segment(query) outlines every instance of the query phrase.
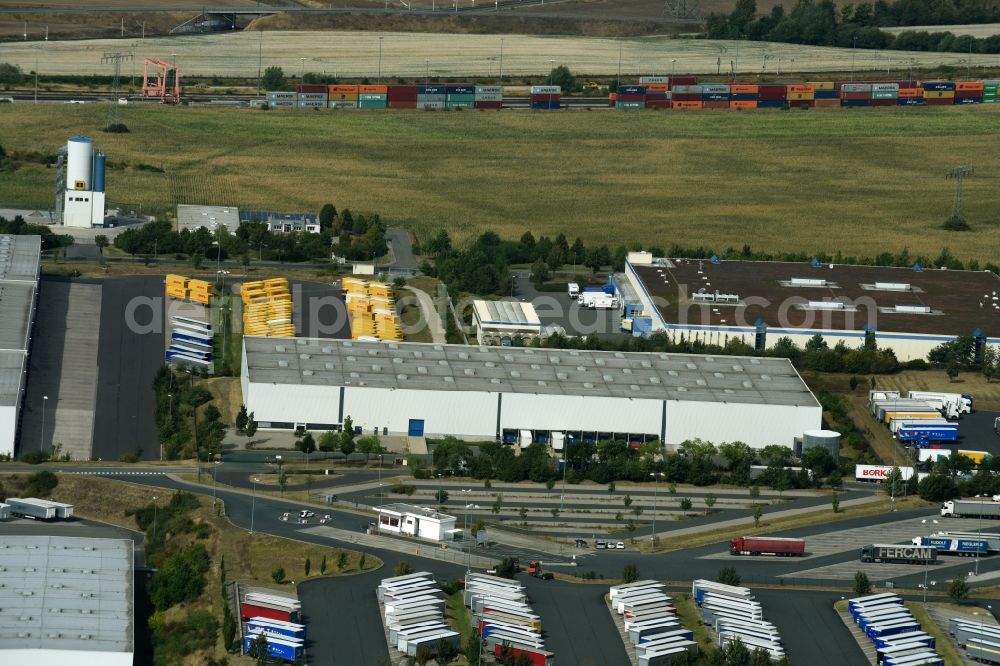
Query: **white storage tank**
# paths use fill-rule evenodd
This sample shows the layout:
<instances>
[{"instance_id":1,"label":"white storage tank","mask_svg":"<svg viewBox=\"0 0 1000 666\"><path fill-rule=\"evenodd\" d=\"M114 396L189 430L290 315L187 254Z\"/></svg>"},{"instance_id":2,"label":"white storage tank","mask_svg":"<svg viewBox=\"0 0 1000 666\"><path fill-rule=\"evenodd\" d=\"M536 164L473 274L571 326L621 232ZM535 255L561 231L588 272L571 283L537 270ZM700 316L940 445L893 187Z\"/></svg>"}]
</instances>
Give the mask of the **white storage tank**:
<instances>
[{"instance_id":1,"label":"white storage tank","mask_svg":"<svg viewBox=\"0 0 1000 666\"><path fill-rule=\"evenodd\" d=\"M67 145L66 190L92 191L92 178L94 155L93 140L81 135L69 138Z\"/></svg>"},{"instance_id":2,"label":"white storage tank","mask_svg":"<svg viewBox=\"0 0 1000 666\"><path fill-rule=\"evenodd\" d=\"M840 433L835 431L822 429L804 431L802 441L802 452L814 447L819 447L826 448L836 460L839 454L839 449L841 437Z\"/></svg>"}]
</instances>

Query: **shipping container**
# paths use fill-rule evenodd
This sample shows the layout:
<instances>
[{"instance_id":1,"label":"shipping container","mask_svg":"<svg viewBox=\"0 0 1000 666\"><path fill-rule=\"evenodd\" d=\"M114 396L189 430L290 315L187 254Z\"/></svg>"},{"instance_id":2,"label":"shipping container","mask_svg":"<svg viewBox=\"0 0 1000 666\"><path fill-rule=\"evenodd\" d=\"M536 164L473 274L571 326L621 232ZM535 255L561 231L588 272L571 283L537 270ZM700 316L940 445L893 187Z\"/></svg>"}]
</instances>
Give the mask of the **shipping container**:
<instances>
[{"instance_id":1,"label":"shipping container","mask_svg":"<svg viewBox=\"0 0 1000 666\"><path fill-rule=\"evenodd\" d=\"M474 108L479 109L502 109L502 101L492 101L478 100L474 102Z\"/></svg>"},{"instance_id":2,"label":"shipping container","mask_svg":"<svg viewBox=\"0 0 1000 666\"><path fill-rule=\"evenodd\" d=\"M300 93L322 93L326 95L328 86L324 84L298 84L296 87L296 92Z\"/></svg>"},{"instance_id":3,"label":"shipping container","mask_svg":"<svg viewBox=\"0 0 1000 666\"><path fill-rule=\"evenodd\" d=\"M843 93L847 93L849 92L856 93L860 92L869 93L872 91L872 84L858 83L842 83L839 90Z\"/></svg>"},{"instance_id":4,"label":"shipping container","mask_svg":"<svg viewBox=\"0 0 1000 666\"><path fill-rule=\"evenodd\" d=\"M781 109L785 107L786 103L785 99L768 99L760 98L757 103L757 108L762 109Z\"/></svg>"},{"instance_id":5,"label":"shipping container","mask_svg":"<svg viewBox=\"0 0 1000 666\"><path fill-rule=\"evenodd\" d=\"M551 95L561 95L561 86L533 86L530 89L531 96L542 95L546 96Z\"/></svg>"},{"instance_id":6,"label":"shipping container","mask_svg":"<svg viewBox=\"0 0 1000 666\"><path fill-rule=\"evenodd\" d=\"M840 99L816 99L814 102L814 106L817 108L823 108L840 107Z\"/></svg>"},{"instance_id":7,"label":"shipping container","mask_svg":"<svg viewBox=\"0 0 1000 666\"><path fill-rule=\"evenodd\" d=\"M786 86L779 84L762 84L758 86L758 97L760 101L766 101L785 100L786 92Z\"/></svg>"},{"instance_id":8,"label":"shipping container","mask_svg":"<svg viewBox=\"0 0 1000 666\"><path fill-rule=\"evenodd\" d=\"M731 84L729 87L729 91L731 95L739 95L750 94L756 96L758 93L758 85L754 84Z\"/></svg>"},{"instance_id":9,"label":"shipping container","mask_svg":"<svg viewBox=\"0 0 1000 666\"><path fill-rule=\"evenodd\" d=\"M671 107L672 109L689 110L703 109L703 103L700 101L687 101L681 100L679 101L675 98L672 102Z\"/></svg>"},{"instance_id":10,"label":"shipping container","mask_svg":"<svg viewBox=\"0 0 1000 666\"><path fill-rule=\"evenodd\" d=\"M669 79L672 88L678 85L696 85L698 80L696 76L688 75L672 75Z\"/></svg>"},{"instance_id":11,"label":"shipping container","mask_svg":"<svg viewBox=\"0 0 1000 666\"><path fill-rule=\"evenodd\" d=\"M676 85L672 86L671 90L675 95L680 94L695 94L700 97L703 92L703 86L699 85L688 85Z\"/></svg>"},{"instance_id":12,"label":"shipping container","mask_svg":"<svg viewBox=\"0 0 1000 666\"><path fill-rule=\"evenodd\" d=\"M629 85L619 86L616 88L616 92L619 96L624 95L641 95L645 94L646 90L645 86Z\"/></svg>"},{"instance_id":13,"label":"shipping container","mask_svg":"<svg viewBox=\"0 0 1000 666\"><path fill-rule=\"evenodd\" d=\"M644 85L647 84L669 84L669 77L663 76L641 76L639 82Z\"/></svg>"},{"instance_id":14,"label":"shipping container","mask_svg":"<svg viewBox=\"0 0 1000 666\"><path fill-rule=\"evenodd\" d=\"M836 90L835 83L828 81L823 82L809 82L809 86L810 84L816 92L823 91L832 91Z\"/></svg>"},{"instance_id":15,"label":"shipping container","mask_svg":"<svg viewBox=\"0 0 1000 666\"><path fill-rule=\"evenodd\" d=\"M812 93L816 92L813 86L809 84L787 84L786 87L786 93L791 94Z\"/></svg>"},{"instance_id":16,"label":"shipping container","mask_svg":"<svg viewBox=\"0 0 1000 666\"><path fill-rule=\"evenodd\" d=\"M755 98L754 100L731 100L728 107L735 109L754 109L758 108L758 102Z\"/></svg>"},{"instance_id":17,"label":"shipping container","mask_svg":"<svg viewBox=\"0 0 1000 666\"><path fill-rule=\"evenodd\" d=\"M924 104L930 106L950 106L954 104L954 97L940 98L924 97Z\"/></svg>"},{"instance_id":18,"label":"shipping container","mask_svg":"<svg viewBox=\"0 0 1000 666\"><path fill-rule=\"evenodd\" d=\"M668 109L672 108L672 101L668 99L649 99L645 101L645 108L650 109Z\"/></svg>"},{"instance_id":19,"label":"shipping container","mask_svg":"<svg viewBox=\"0 0 1000 666\"><path fill-rule=\"evenodd\" d=\"M946 81L930 81L928 82L923 82L921 87L926 91L940 92L949 91L953 92L957 86L954 82Z\"/></svg>"},{"instance_id":20,"label":"shipping container","mask_svg":"<svg viewBox=\"0 0 1000 666\"><path fill-rule=\"evenodd\" d=\"M728 100L706 100L702 102L702 108L707 109L728 109L730 104Z\"/></svg>"},{"instance_id":21,"label":"shipping container","mask_svg":"<svg viewBox=\"0 0 1000 666\"><path fill-rule=\"evenodd\" d=\"M839 91L831 89L819 89L814 92L814 98L818 100L824 99L822 100L839 99Z\"/></svg>"},{"instance_id":22,"label":"shipping container","mask_svg":"<svg viewBox=\"0 0 1000 666\"><path fill-rule=\"evenodd\" d=\"M487 95L503 95L503 90L502 86L475 86L475 93L477 96L486 94Z\"/></svg>"},{"instance_id":23,"label":"shipping container","mask_svg":"<svg viewBox=\"0 0 1000 666\"><path fill-rule=\"evenodd\" d=\"M446 94L451 95L474 95L476 91L476 86L468 84L446 84Z\"/></svg>"}]
</instances>

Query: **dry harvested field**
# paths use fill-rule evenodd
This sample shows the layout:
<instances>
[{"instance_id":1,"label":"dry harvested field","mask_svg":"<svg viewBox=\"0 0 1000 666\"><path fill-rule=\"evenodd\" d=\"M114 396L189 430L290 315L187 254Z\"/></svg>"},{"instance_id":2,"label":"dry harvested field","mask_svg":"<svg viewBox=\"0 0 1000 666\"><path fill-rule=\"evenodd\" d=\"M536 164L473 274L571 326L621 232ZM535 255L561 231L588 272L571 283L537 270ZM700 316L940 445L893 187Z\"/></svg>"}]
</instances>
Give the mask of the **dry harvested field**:
<instances>
[{"instance_id":1,"label":"dry harvested field","mask_svg":"<svg viewBox=\"0 0 1000 666\"><path fill-rule=\"evenodd\" d=\"M258 48L262 48L262 66L280 65L289 75L304 71L322 73L343 78L378 77L380 44L382 77L496 77L499 73L500 37L494 35L411 33L387 33L379 36L371 32L264 32L261 46L259 31L219 35L179 36L148 39L134 46L136 59L174 56L186 74L253 77L258 75ZM625 39L508 35L503 38L503 71L511 77L547 73L554 65L565 64L578 74L612 74L618 71L620 53L622 74L686 72L713 74L732 63L744 77L765 73L773 76L780 58L782 73L849 71L853 50L771 43L675 39L664 37L629 38ZM52 75L111 73L108 66L99 64L104 51L130 48L134 40L92 40L47 42L12 42L0 44L0 62L14 62L27 71L35 69L36 54L40 73ZM945 65L965 67L966 54L857 51L854 55L859 76L903 76L910 64L923 70ZM996 55L972 55L973 66L998 66Z\"/></svg>"},{"instance_id":2,"label":"dry harvested field","mask_svg":"<svg viewBox=\"0 0 1000 666\"><path fill-rule=\"evenodd\" d=\"M868 255L904 249L936 258L945 245L959 258L996 261L1000 230L996 212L995 179L1000 170L1000 152L992 149L1000 122L1000 105L914 109L815 109L808 112L622 112L608 111L393 112L279 111L194 107L131 106L120 109L130 134L102 135L107 110L102 105L15 105L0 105L0 143L8 152L30 150L55 152L68 136L81 133L94 136L111 163L163 165L164 173L116 168L107 175L109 202L143 202L145 210L172 208L177 202L233 205L256 210L316 211L329 200L341 208L378 211L383 218L425 234L445 227L459 240L490 229L514 239L524 231L582 237L587 243L706 246L721 250L749 243L754 249ZM0 180L0 203L13 207L47 206L51 199L53 170L29 164ZM945 179L945 170L961 160L976 164L977 175L965 181L964 213L975 231L955 234L939 227L951 212L954 182Z\"/></svg>"},{"instance_id":3,"label":"dry harvested field","mask_svg":"<svg viewBox=\"0 0 1000 666\"><path fill-rule=\"evenodd\" d=\"M998 34L1000 34L1000 23L987 24L949 25L914 26L900 27L891 27L881 28L887 32L898 33L906 31L951 32L957 35L971 35L978 38L983 38Z\"/></svg>"}]
</instances>

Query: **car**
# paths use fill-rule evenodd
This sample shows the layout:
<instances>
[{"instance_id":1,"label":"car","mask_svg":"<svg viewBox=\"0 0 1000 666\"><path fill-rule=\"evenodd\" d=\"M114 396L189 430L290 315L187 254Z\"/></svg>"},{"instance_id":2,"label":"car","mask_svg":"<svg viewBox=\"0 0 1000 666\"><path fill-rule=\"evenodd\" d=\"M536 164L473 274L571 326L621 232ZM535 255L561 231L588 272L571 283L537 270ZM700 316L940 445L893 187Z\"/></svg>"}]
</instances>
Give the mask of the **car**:
<instances>
[{"instance_id":1,"label":"car","mask_svg":"<svg viewBox=\"0 0 1000 666\"><path fill-rule=\"evenodd\" d=\"M605 542L600 540L596 540L598 541L595 541L595 548L598 549L604 549L608 548L608 544Z\"/></svg>"},{"instance_id":2,"label":"car","mask_svg":"<svg viewBox=\"0 0 1000 666\"><path fill-rule=\"evenodd\" d=\"M587 543L586 540L577 538L575 541L575 546L583 548L587 547Z\"/></svg>"},{"instance_id":3,"label":"car","mask_svg":"<svg viewBox=\"0 0 1000 666\"><path fill-rule=\"evenodd\" d=\"M554 574L550 572L541 572L537 577L544 580L553 580L554 578Z\"/></svg>"},{"instance_id":4,"label":"car","mask_svg":"<svg viewBox=\"0 0 1000 666\"><path fill-rule=\"evenodd\" d=\"M311 511L307 510L301 510L299 513L300 518L304 519L314 517L315 513Z\"/></svg>"},{"instance_id":5,"label":"car","mask_svg":"<svg viewBox=\"0 0 1000 666\"><path fill-rule=\"evenodd\" d=\"M625 543L620 541L616 543L614 547L617 549L625 549ZM609 546L610 548L610 543Z\"/></svg>"}]
</instances>

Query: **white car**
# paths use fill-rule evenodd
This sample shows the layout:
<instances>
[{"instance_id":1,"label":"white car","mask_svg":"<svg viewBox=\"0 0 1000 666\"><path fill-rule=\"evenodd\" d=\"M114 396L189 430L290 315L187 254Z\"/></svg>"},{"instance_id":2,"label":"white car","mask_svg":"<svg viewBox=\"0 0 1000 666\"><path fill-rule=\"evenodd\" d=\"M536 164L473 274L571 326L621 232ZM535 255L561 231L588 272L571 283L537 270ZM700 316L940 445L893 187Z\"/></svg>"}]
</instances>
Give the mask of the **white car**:
<instances>
[{"instance_id":1,"label":"white car","mask_svg":"<svg viewBox=\"0 0 1000 666\"><path fill-rule=\"evenodd\" d=\"M307 510L301 510L299 516L303 519L310 518L315 516L315 513L311 511Z\"/></svg>"},{"instance_id":2,"label":"white car","mask_svg":"<svg viewBox=\"0 0 1000 666\"><path fill-rule=\"evenodd\" d=\"M625 543L620 541L615 544L615 548L618 549L625 549Z\"/></svg>"}]
</instances>

